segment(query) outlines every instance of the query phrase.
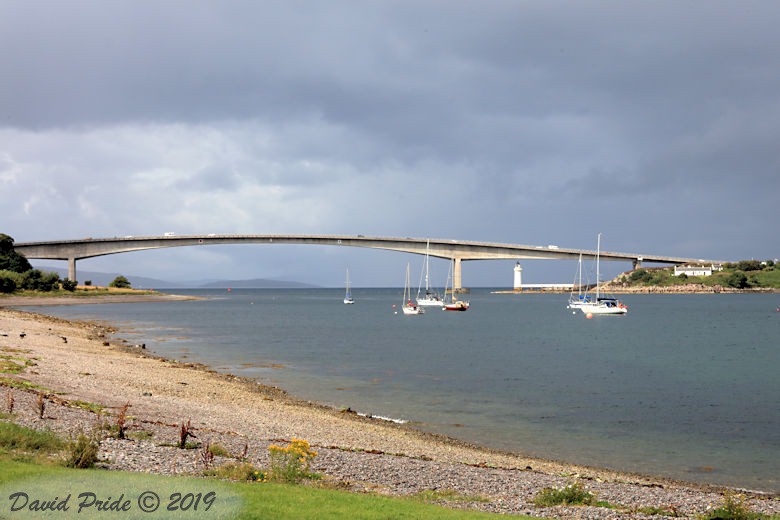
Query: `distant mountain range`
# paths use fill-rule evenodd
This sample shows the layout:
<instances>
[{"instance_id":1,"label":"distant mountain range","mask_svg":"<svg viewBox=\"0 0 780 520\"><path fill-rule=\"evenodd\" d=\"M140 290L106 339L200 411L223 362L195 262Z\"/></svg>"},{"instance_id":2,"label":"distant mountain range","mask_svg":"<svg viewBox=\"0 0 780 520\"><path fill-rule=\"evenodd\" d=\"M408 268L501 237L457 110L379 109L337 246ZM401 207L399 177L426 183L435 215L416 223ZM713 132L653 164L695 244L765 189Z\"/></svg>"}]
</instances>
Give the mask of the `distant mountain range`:
<instances>
[{"instance_id":1,"label":"distant mountain range","mask_svg":"<svg viewBox=\"0 0 780 520\"><path fill-rule=\"evenodd\" d=\"M261 279L235 280L201 280L174 282L139 276L119 273L104 273L79 270L78 275L80 285L89 280L96 286L106 286L121 274L129 280L133 288L144 289L209 288L219 289L224 288L259 288L263 289L300 288L317 288L321 286L292 281ZM35 265L34 267L43 271L58 273L62 279L68 276L67 269L49 266Z\"/></svg>"}]
</instances>

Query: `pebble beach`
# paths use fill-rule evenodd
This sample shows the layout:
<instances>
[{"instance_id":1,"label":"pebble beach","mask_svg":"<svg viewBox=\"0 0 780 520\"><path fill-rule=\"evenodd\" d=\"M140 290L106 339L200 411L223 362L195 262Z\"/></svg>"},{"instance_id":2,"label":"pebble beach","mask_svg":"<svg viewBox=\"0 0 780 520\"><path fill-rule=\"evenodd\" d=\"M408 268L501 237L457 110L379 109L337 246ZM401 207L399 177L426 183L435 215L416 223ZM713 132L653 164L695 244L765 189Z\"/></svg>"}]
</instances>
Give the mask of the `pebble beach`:
<instances>
[{"instance_id":1,"label":"pebble beach","mask_svg":"<svg viewBox=\"0 0 780 520\"><path fill-rule=\"evenodd\" d=\"M20 302L0 299L0 350L35 362L18 373L2 376L36 385L29 389L4 386L2 403L12 394L15 411L9 420L38 429L48 428L67 435L94 429L102 422L110 422L121 407L128 405L130 439L104 438L101 444L101 466L111 470L166 474L200 474L204 469L199 450L182 450L175 447L181 426L189 421L198 442L222 445L229 453L246 453L249 461L258 466L267 466L268 445L288 442L294 438L307 440L318 453L311 468L324 476L326 482L343 489L387 495L408 495L428 490L457 492L481 500L456 502L458 507L509 514L522 514L550 518L584 518L599 519L666 518L646 513L649 507L692 518L722 504L726 489L569 464L487 449L380 419L361 417L348 410L338 410L295 398L281 389L210 370L203 366L164 359L150 355L141 345L133 345L121 340L121 332L99 324L66 320L8 308ZM576 482L616 508L587 506L539 508L532 503L534 498L544 487L562 487ZM753 512L780 515L780 498L772 495L738 489ZM73 405L77 403L93 403L105 407L101 414ZM46 413L40 418L35 403L43 392L46 400Z\"/></svg>"}]
</instances>

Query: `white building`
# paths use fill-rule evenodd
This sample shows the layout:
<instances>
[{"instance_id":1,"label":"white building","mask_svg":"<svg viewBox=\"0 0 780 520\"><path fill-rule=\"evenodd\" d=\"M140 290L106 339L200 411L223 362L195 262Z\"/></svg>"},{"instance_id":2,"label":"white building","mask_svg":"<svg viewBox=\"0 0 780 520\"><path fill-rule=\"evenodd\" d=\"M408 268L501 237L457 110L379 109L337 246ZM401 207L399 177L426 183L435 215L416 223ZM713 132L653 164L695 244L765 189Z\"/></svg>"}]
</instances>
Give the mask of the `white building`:
<instances>
[{"instance_id":1,"label":"white building","mask_svg":"<svg viewBox=\"0 0 780 520\"><path fill-rule=\"evenodd\" d=\"M714 271L721 271L723 266L713 264L709 266L700 265L702 266L688 265L676 265L674 268L674 275L677 276L684 274L688 276L711 276Z\"/></svg>"}]
</instances>

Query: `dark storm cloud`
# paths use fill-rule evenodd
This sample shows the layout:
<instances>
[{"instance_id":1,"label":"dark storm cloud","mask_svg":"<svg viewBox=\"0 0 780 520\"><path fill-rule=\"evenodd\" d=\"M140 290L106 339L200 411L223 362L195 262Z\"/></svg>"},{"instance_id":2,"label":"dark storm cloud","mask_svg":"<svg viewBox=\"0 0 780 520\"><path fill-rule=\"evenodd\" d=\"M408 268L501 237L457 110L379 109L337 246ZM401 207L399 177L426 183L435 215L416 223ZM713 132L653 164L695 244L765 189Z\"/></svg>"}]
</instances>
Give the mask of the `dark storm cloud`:
<instances>
[{"instance_id":1,"label":"dark storm cloud","mask_svg":"<svg viewBox=\"0 0 780 520\"><path fill-rule=\"evenodd\" d=\"M590 246L596 233L603 230L615 249L720 258L776 254L777 244L765 241L780 191L780 155L774 142L780 131L780 31L780 6L772 2L519 2L510 0L483 2L34 2L8 1L0 5L0 138L0 184L31 195L1 200L13 209L10 223L24 234L55 214L68 213L73 235L96 233L96 221L110 229L165 227L228 232L352 232ZM133 195L133 203L105 202L117 190ZM619 217L581 218L586 207ZM457 209L472 217L457 222L441 217Z\"/></svg>"}]
</instances>

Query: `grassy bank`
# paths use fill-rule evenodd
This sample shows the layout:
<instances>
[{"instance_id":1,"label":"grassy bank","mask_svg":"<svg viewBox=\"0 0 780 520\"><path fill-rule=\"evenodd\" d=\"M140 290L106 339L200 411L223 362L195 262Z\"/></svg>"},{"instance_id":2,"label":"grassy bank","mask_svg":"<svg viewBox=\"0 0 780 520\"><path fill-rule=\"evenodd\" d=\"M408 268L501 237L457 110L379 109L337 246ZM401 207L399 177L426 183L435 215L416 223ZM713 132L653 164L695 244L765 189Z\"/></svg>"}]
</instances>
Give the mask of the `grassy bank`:
<instances>
[{"instance_id":1,"label":"grassy bank","mask_svg":"<svg viewBox=\"0 0 780 520\"><path fill-rule=\"evenodd\" d=\"M353 493L327 488L317 482L299 485L268 482L231 482L212 478L170 477L97 469L75 469L62 466L76 446L49 432L40 432L2 421L0 425L0 516L18 513L26 518L44 516L41 507L67 509L48 514L61 518L96 518L116 509L135 518L140 510L145 518L181 517L194 514L207 518L256 519L264 518L285 519L322 519L335 518L382 519L386 518L433 519L487 519L497 516L489 513L456 510L424 502L431 497L407 499Z\"/></svg>"},{"instance_id":2,"label":"grassy bank","mask_svg":"<svg viewBox=\"0 0 780 520\"><path fill-rule=\"evenodd\" d=\"M640 268L622 275L611 284L616 288L681 287L698 287L714 289L721 288L737 290L780 290L780 268L772 262L743 261L741 262L724 264L721 270L713 272L711 276L691 276L683 274L678 276L674 275L674 268Z\"/></svg>"}]
</instances>

